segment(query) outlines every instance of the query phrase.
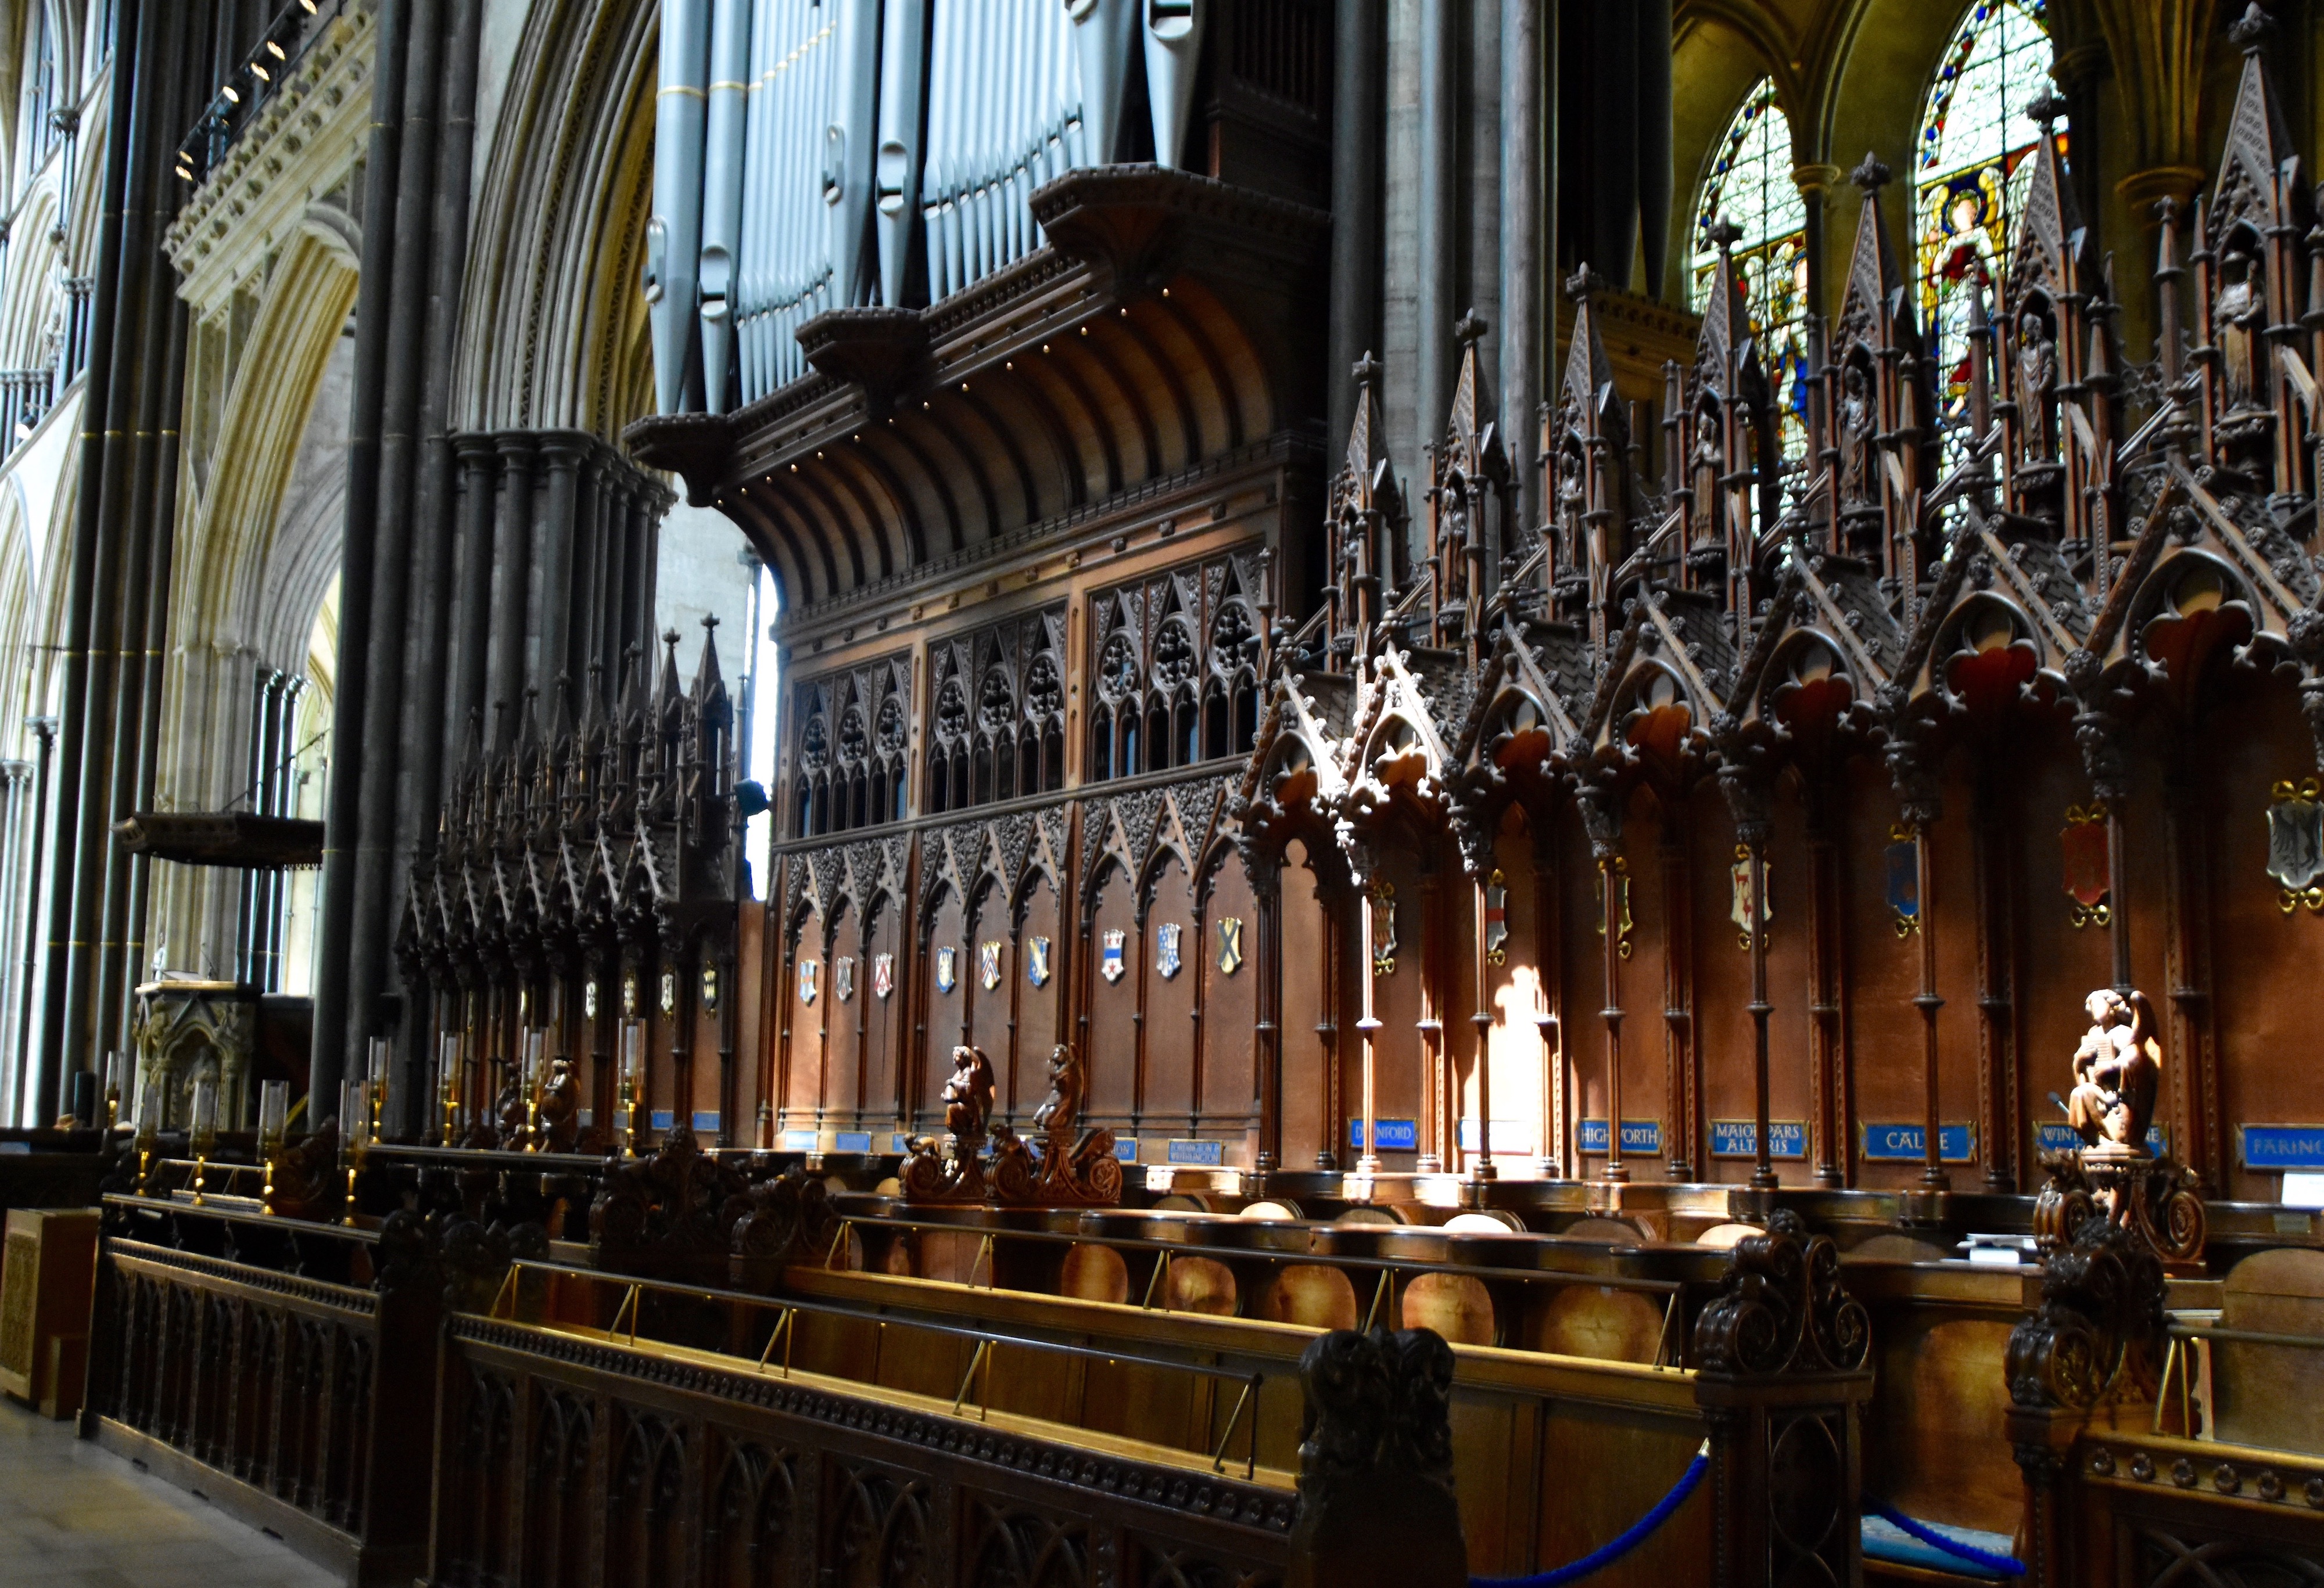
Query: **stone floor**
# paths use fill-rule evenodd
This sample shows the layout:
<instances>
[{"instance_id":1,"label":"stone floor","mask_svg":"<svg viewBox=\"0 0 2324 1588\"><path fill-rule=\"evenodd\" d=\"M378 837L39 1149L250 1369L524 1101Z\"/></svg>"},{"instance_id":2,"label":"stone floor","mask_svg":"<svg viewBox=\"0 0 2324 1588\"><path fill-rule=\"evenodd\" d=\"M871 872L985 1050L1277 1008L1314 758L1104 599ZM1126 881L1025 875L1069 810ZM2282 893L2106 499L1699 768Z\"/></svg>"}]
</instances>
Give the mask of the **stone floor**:
<instances>
[{"instance_id":1,"label":"stone floor","mask_svg":"<svg viewBox=\"0 0 2324 1588\"><path fill-rule=\"evenodd\" d=\"M295 1555L280 1541L231 1519L205 1501L140 1472L130 1463L75 1437L72 1424L51 1422L14 1400L0 1396L0 1583L16 1588L321 1588L339 1580Z\"/></svg>"}]
</instances>

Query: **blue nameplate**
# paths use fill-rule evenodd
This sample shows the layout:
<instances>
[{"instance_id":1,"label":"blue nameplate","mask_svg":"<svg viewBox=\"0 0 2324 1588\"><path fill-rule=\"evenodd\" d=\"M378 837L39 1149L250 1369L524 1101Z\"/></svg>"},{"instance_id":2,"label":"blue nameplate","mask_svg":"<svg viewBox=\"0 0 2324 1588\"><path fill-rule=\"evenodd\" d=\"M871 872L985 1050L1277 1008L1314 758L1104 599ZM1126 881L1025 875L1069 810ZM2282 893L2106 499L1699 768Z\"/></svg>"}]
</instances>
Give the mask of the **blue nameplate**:
<instances>
[{"instance_id":1,"label":"blue nameplate","mask_svg":"<svg viewBox=\"0 0 2324 1588\"><path fill-rule=\"evenodd\" d=\"M1716 1158L1757 1159L1757 1120L1712 1120L1711 1126L1711 1157ZM1773 1120L1769 1122L1769 1159L1774 1160L1804 1160L1807 1155L1805 1122Z\"/></svg>"},{"instance_id":2,"label":"blue nameplate","mask_svg":"<svg viewBox=\"0 0 2324 1588\"><path fill-rule=\"evenodd\" d=\"M2244 1125L2238 1126L2243 1167L2250 1171L2277 1170L2310 1171L2324 1169L2324 1125Z\"/></svg>"},{"instance_id":3,"label":"blue nameplate","mask_svg":"<svg viewBox=\"0 0 2324 1588\"><path fill-rule=\"evenodd\" d=\"M2043 1123L2035 1124L2035 1144L2040 1150L2062 1152L2080 1147L2082 1143L2071 1126L2061 1123ZM2146 1138L2149 1152L2163 1155L2170 1151L2167 1128L2160 1124L2150 1124Z\"/></svg>"},{"instance_id":4,"label":"blue nameplate","mask_svg":"<svg viewBox=\"0 0 2324 1588\"><path fill-rule=\"evenodd\" d=\"M1377 1119L1379 1151L1417 1151L1417 1124L1414 1119ZM1352 1118L1350 1123L1350 1146L1360 1150L1365 1145L1363 1121Z\"/></svg>"},{"instance_id":5,"label":"blue nameplate","mask_svg":"<svg viewBox=\"0 0 2324 1588\"><path fill-rule=\"evenodd\" d=\"M1661 1152L1661 1125L1658 1120L1625 1119L1622 1129L1622 1149L1627 1153L1654 1154ZM1606 1154L1609 1150L1609 1130L1606 1119L1585 1118L1580 1122L1580 1151L1586 1154Z\"/></svg>"},{"instance_id":6,"label":"blue nameplate","mask_svg":"<svg viewBox=\"0 0 2324 1588\"><path fill-rule=\"evenodd\" d=\"M1139 1143L1135 1137L1118 1137L1114 1147L1115 1156L1118 1161L1128 1164L1136 1164L1139 1161Z\"/></svg>"},{"instance_id":7,"label":"blue nameplate","mask_svg":"<svg viewBox=\"0 0 2324 1588\"><path fill-rule=\"evenodd\" d=\"M793 1129L783 1131L781 1137L781 1151L812 1152L817 1149L817 1134L812 1130Z\"/></svg>"},{"instance_id":8,"label":"blue nameplate","mask_svg":"<svg viewBox=\"0 0 2324 1588\"><path fill-rule=\"evenodd\" d=\"M718 1111L697 1111L693 1114L693 1129L697 1133L715 1133L719 1130L721 1115Z\"/></svg>"},{"instance_id":9,"label":"blue nameplate","mask_svg":"<svg viewBox=\"0 0 2324 1588\"><path fill-rule=\"evenodd\" d=\"M835 1152L869 1154L872 1151L872 1134L867 1132L840 1132L835 1134L834 1149Z\"/></svg>"},{"instance_id":10,"label":"blue nameplate","mask_svg":"<svg viewBox=\"0 0 2324 1588\"><path fill-rule=\"evenodd\" d=\"M1922 1123L1868 1124L1861 1124L1864 1159L1874 1161L1925 1161L1925 1134ZM1976 1161L1975 1127L1968 1123L1941 1124L1940 1128L1940 1161L1962 1164Z\"/></svg>"},{"instance_id":11,"label":"blue nameplate","mask_svg":"<svg viewBox=\"0 0 2324 1588\"><path fill-rule=\"evenodd\" d=\"M894 1153L902 1154L909 1152L909 1139L905 1133L892 1133L890 1136L890 1143L888 1151Z\"/></svg>"},{"instance_id":12,"label":"blue nameplate","mask_svg":"<svg viewBox=\"0 0 2324 1588\"><path fill-rule=\"evenodd\" d=\"M650 1128L658 1131L667 1131L673 1127L675 1115L672 1110L659 1109L650 1111L649 1117Z\"/></svg>"},{"instance_id":13,"label":"blue nameplate","mask_svg":"<svg viewBox=\"0 0 2324 1588\"><path fill-rule=\"evenodd\" d=\"M1215 1140L1170 1139L1167 1147L1167 1161L1169 1164L1203 1167L1222 1167L1224 1160L1224 1143Z\"/></svg>"}]
</instances>

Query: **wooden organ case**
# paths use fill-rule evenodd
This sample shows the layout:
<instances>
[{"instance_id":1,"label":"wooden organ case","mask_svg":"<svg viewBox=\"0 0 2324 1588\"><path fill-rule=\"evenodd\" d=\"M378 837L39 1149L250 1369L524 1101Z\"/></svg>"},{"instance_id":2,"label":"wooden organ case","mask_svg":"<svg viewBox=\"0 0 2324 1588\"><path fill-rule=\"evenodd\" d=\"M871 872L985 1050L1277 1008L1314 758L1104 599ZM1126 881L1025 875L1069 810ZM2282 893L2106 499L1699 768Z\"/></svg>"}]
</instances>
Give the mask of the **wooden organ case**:
<instances>
[{"instance_id":1,"label":"wooden organ case","mask_svg":"<svg viewBox=\"0 0 2324 1588\"><path fill-rule=\"evenodd\" d=\"M632 443L742 524L782 579L785 672L779 766L770 793L778 831L757 978L761 1042L742 1071L723 1140L804 1150L889 1153L941 1122L953 1047L982 1048L997 1075L996 1120L1028 1123L1060 1042L1085 1055L1084 1123L1111 1129L1141 1157L1248 1168L1260 1144L1262 905L1236 852L1230 796L1259 730L1268 634L1289 591L1315 577L1323 252L1326 240L1329 14L1310 4L1215 6L1194 56L1145 62L1149 96L1181 94L1185 116L1155 96L1148 148L1174 151L1157 163L1074 162L1043 183L933 203L900 276L798 326L804 373L755 402L641 421ZM1056 147L1137 146L1150 129L1100 130L1111 111L1093 104ZM950 56L930 41L930 139L940 136ZM890 307L925 269L934 308ZM983 225L954 259L951 229Z\"/></svg>"}]
</instances>

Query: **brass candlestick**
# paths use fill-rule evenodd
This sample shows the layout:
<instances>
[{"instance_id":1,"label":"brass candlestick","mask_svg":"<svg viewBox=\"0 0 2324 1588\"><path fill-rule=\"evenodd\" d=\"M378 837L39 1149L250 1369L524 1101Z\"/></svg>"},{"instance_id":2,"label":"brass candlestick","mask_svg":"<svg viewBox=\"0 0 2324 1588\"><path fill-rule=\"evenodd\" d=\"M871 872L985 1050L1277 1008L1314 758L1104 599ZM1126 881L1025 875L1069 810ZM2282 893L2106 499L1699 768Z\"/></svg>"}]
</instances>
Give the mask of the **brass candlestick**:
<instances>
[{"instance_id":1,"label":"brass candlestick","mask_svg":"<svg viewBox=\"0 0 2324 1588\"><path fill-rule=\"evenodd\" d=\"M205 1202L207 1160L216 1145L217 1085L214 1080L205 1079L197 1081L193 1092L189 1144L195 1158L195 1170L192 1182L192 1200L198 1206Z\"/></svg>"},{"instance_id":2,"label":"brass candlestick","mask_svg":"<svg viewBox=\"0 0 2324 1588\"><path fill-rule=\"evenodd\" d=\"M641 1069L642 1029L641 1023L632 1020L624 1023L622 1031L622 1060L620 1098L622 1115L622 1154L625 1159L634 1159L636 1136L635 1119Z\"/></svg>"},{"instance_id":3,"label":"brass candlestick","mask_svg":"<svg viewBox=\"0 0 2324 1588\"><path fill-rule=\"evenodd\" d=\"M352 1228L357 1225L357 1182L366 1144L369 1086L362 1080L348 1079L342 1082L341 1120L341 1155L346 1175L346 1203L342 1224Z\"/></svg>"},{"instance_id":4,"label":"brass candlestick","mask_svg":"<svg viewBox=\"0 0 2324 1588\"><path fill-rule=\"evenodd\" d=\"M263 1167L262 1214L272 1215L273 1173L287 1130L288 1081L272 1080L262 1083L257 1145Z\"/></svg>"}]
</instances>

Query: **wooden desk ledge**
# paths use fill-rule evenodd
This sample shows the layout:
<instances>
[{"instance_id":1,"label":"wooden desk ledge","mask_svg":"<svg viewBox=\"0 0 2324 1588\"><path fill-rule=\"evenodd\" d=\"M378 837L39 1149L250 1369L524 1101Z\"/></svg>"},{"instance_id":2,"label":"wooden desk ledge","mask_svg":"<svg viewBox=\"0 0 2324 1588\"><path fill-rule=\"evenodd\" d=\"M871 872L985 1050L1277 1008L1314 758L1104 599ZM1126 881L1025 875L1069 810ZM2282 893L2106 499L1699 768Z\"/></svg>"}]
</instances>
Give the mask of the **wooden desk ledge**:
<instances>
[{"instance_id":1,"label":"wooden desk ledge","mask_svg":"<svg viewBox=\"0 0 2324 1588\"><path fill-rule=\"evenodd\" d=\"M868 1308L922 1312L953 1322L967 1312L991 1323L1280 1361L1289 1367L1321 1330L1299 1325L1079 1299L1039 1292L970 1286L954 1281L797 1265L785 1270L785 1292L805 1298L849 1301ZM1699 1418L1694 1371L1499 1346L1453 1345L1459 1388L1486 1388Z\"/></svg>"},{"instance_id":2,"label":"wooden desk ledge","mask_svg":"<svg viewBox=\"0 0 2324 1588\"><path fill-rule=\"evenodd\" d=\"M825 1374L665 1342L640 1339L582 1325L528 1323L495 1317L494 1326L549 1337L580 1339L648 1361L684 1363L725 1372L767 1379L827 1394L870 1401L918 1414L948 1419L972 1430L1010 1434L1152 1465L1168 1466L1206 1477L1222 1477L1289 1492L1296 1490L1297 1473L1259 1464L1247 1478L1243 1461L1230 1451L1222 1473L1209 1455L1001 1410L980 1414L972 1402L963 1401L957 1410L949 1397L933 1397L853 1379Z\"/></svg>"}]
</instances>

